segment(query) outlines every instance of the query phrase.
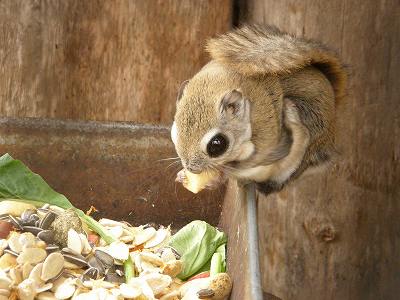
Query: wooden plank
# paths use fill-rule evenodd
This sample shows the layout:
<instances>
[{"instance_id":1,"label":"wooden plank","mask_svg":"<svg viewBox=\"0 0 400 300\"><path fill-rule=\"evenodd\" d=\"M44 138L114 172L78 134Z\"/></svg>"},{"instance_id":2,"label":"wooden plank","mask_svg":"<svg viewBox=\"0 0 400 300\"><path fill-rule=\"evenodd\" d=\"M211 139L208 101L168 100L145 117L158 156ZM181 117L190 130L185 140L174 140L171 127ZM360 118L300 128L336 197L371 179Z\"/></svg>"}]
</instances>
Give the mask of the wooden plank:
<instances>
[{"instance_id":1,"label":"wooden plank","mask_svg":"<svg viewBox=\"0 0 400 300\"><path fill-rule=\"evenodd\" d=\"M234 283L231 295L231 299L239 300L240 299L250 299L251 295L251 284L249 281L250 276L249 271L248 253L251 251L248 247L248 225L246 195L244 189L237 186L236 182L230 180L227 187L219 226L224 230L228 237L227 254L227 269L231 275Z\"/></svg>"},{"instance_id":2,"label":"wooden plank","mask_svg":"<svg viewBox=\"0 0 400 300\"><path fill-rule=\"evenodd\" d=\"M65 1L39 1L6 0L0 2L0 116L45 117L68 119L105 120L159 123L170 123L174 115L176 92L181 82L190 77L208 60L203 48L207 38L228 29L231 25L231 0L189 0L185 1L163 0L132 1L128 0L118 1L71 0Z\"/></svg>"},{"instance_id":3,"label":"wooden plank","mask_svg":"<svg viewBox=\"0 0 400 300\"><path fill-rule=\"evenodd\" d=\"M10 153L13 157L22 161L36 173L40 174L55 190L63 194L75 205L85 211L93 204L99 211L97 217L105 217L124 220L137 225L153 222L167 226L171 224L175 228L179 228L196 219L201 219L217 226L222 209L225 188L193 194L175 182L176 168L170 166L170 161L160 161L160 158L171 157L175 151L169 136L169 129L165 127L140 125L129 123L66 121L40 119L0 118L0 154Z\"/></svg>"},{"instance_id":4,"label":"wooden plank","mask_svg":"<svg viewBox=\"0 0 400 300\"><path fill-rule=\"evenodd\" d=\"M272 24L292 33L318 39L337 49L349 67L350 76L347 112L338 111L338 121L341 129L336 138L343 157L326 173L303 178L280 193L259 201L260 239L262 253L263 286L265 290L284 299L397 299L400 292L399 261L400 245L400 201L400 104L399 100L400 88L398 79L400 75L400 7L397 1L354 0L350 1L297 1L249 0L246 21Z\"/></svg>"}]
</instances>

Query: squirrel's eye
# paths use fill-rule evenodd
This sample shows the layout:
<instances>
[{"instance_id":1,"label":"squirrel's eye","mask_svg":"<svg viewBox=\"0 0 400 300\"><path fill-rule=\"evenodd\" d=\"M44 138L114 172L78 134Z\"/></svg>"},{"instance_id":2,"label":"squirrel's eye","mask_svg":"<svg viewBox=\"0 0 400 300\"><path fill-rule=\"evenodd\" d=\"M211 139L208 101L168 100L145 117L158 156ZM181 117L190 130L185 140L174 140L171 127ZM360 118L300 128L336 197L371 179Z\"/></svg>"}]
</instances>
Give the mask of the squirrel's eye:
<instances>
[{"instance_id":1,"label":"squirrel's eye","mask_svg":"<svg viewBox=\"0 0 400 300\"><path fill-rule=\"evenodd\" d=\"M229 143L228 139L222 134L219 133L212 138L207 145L207 152L210 157L216 157L221 155L227 150Z\"/></svg>"}]
</instances>

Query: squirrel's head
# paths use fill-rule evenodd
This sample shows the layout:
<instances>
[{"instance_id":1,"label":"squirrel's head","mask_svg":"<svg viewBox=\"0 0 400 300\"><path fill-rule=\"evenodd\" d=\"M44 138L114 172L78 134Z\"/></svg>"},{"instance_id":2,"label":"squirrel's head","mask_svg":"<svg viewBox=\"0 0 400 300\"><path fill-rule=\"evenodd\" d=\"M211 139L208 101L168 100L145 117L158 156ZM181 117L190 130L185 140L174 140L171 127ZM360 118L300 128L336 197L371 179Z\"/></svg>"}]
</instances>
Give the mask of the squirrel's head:
<instances>
[{"instance_id":1,"label":"squirrel's head","mask_svg":"<svg viewBox=\"0 0 400 300\"><path fill-rule=\"evenodd\" d=\"M214 76L211 81L208 75L203 76L198 74L189 81L183 83L178 94L175 118L171 131L171 136L178 154L181 159L184 168L194 173L199 173L208 168L218 168L229 162L245 159L252 154L254 147L250 140L252 135L252 130L250 120L250 113L251 107L250 102L246 99L236 81L228 76Z\"/></svg>"}]
</instances>

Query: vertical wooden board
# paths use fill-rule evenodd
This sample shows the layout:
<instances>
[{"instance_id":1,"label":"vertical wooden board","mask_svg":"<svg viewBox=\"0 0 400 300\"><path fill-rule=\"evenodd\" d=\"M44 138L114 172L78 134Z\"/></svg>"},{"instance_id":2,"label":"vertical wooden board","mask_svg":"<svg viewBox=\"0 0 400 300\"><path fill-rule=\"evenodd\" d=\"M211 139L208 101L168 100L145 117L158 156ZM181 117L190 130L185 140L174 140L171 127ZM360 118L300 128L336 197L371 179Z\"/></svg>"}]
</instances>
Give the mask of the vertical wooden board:
<instances>
[{"instance_id":1,"label":"vertical wooden board","mask_svg":"<svg viewBox=\"0 0 400 300\"><path fill-rule=\"evenodd\" d=\"M234 181L229 181L224 198L224 202L219 225L228 236L227 253L227 269L232 278L233 283L233 288L230 296L232 300L250 299L251 293L252 283L250 283L249 264L249 254L251 250L248 245L248 209L246 199L246 194L244 189L239 187Z\"/></svg>"},{"instance_id":2,"label":"vertical wooden board","mask_svg":"<svg viewBox=\"0 0 400 300\"><path fill-rule=\"evenodd\" d=\"M0 2L0 114L4 116L37 117L147 122L154 123L171 123L174 111L176 92L181 82L193 75L208 59L204 49L204 43L206 39L228 29L231 24L231 0L193 0L183 1L165 0L81 1L77 0L59 1L38 1L6 0Z\"/></svg>"},{"instance_id":3,"label":"vertical wooden board","mask_svg":"<svg viewBox=\"0 0 400 300\"><path fill-rule=\"evenodd\" d=\"M340 131L337 135L337 142L342 155L339 160L328 172L303 178L293 184L280 193L259 200L260 239L262 256L263 286L265 290L284 299L397 299L400 292L400 253L400 221L398 217L400 212L400 141L400 86L398 82L400 65L400 7L397 1L364 1L360 0L346 1L290 1L250 0L248 6L247 18L243 21L271 24L291 33L317 39L337 50L349 68L350 76L347 105L337 112Z\"/></svg>"}]
</instances>

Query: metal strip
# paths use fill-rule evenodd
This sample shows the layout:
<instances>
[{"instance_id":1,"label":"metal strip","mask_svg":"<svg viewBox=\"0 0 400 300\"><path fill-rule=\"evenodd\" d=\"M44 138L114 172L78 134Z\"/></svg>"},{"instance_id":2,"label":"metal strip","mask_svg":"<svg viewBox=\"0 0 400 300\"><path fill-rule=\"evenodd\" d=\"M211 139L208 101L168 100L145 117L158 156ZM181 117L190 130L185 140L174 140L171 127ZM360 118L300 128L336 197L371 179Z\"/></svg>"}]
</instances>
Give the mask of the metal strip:
<instances>
[{"instance_id":1,"label":"metal strip","mask_svg":"<svg viewBox=\"0 0 400 300\"><path fill-rule=\"evenodd\" d=\"M263 295L261 281L261 277L259 255L258 231L257 212L257 206L255 184L248 184L246 187L247 213L249 251L248 249L249 261L249 268L250 288L251 300L263 300Z\"/></svg>"}]
</instances>

